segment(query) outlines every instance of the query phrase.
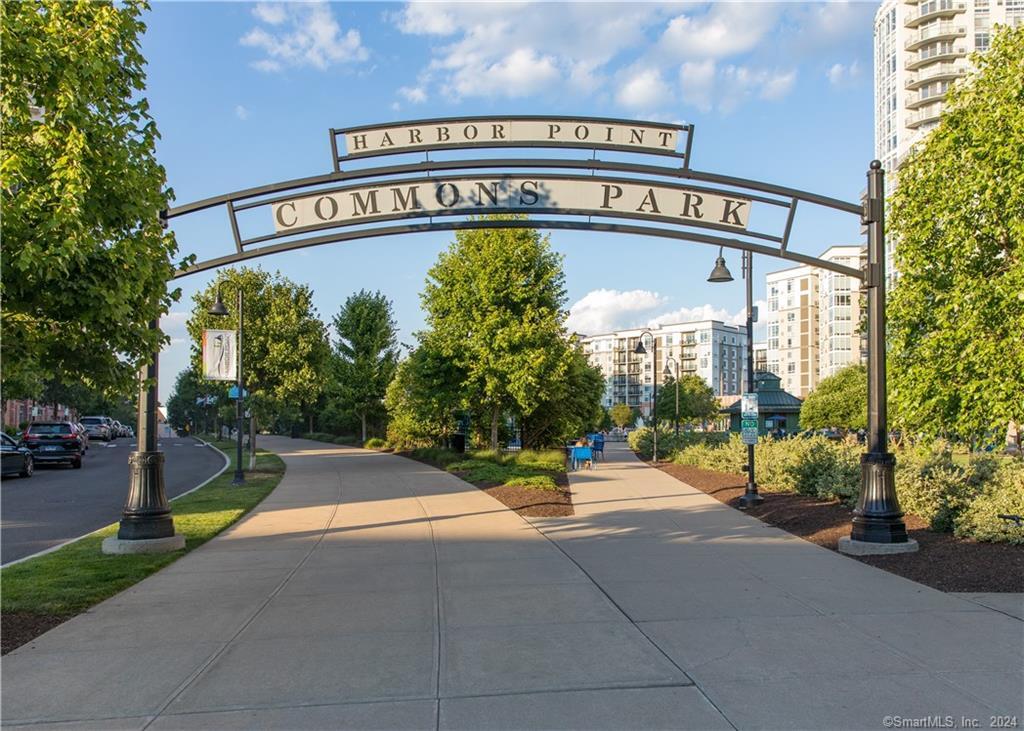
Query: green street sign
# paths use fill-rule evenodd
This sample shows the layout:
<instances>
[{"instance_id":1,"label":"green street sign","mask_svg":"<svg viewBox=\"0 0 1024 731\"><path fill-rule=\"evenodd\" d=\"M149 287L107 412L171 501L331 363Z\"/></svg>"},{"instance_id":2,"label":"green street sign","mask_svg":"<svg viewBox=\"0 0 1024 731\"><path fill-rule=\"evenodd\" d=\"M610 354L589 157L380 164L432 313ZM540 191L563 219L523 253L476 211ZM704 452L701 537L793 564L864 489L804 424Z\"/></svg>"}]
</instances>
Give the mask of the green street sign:
<instances>
[{"instance_id":1,"label":"green street sign","mask_svg":"<svg viewBox=\"0 0 1024 731\"><path fill-rule=\"evenodd\" d=\"M741 419L741 429L752 429L757 430L758 426L757 419Z\"/></svg>"}]
</instances>

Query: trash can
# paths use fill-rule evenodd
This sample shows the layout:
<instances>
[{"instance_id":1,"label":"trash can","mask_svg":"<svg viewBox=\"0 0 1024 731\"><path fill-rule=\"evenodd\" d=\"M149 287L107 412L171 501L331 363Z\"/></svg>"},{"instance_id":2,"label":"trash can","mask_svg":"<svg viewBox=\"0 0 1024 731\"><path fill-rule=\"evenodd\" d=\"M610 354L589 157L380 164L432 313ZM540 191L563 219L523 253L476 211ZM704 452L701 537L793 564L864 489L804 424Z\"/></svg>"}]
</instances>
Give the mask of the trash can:
<instances>
[{"instance_id":1,"label":"trash can","mask_svg":"<svg viewBox=\"0 0 1024 731\"><path fill-rule=\"evenodd\" d=\"M457 433L450 436L450 442L452 450L460 454L465 452L466 442L466 435L461 433Z\"/></svg>"}]
</instances>

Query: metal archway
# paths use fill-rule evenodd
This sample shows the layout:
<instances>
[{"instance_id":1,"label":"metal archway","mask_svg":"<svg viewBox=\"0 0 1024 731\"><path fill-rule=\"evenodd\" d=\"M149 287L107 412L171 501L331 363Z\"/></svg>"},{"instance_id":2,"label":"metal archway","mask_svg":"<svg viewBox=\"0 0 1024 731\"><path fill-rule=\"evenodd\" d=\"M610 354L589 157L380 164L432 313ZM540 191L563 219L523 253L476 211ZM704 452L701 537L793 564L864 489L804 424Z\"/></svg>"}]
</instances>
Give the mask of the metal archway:
<instances>
[{"instance_id":1,"label":"metal archway","mask_svg":"<svg viewBox=\"0 0 1024 731\"><path fill-rule=\"evenodd\" d=\"M888 451L885 356L884 173L878 160L870 163L866 200L862 205L787 187L692 169L693 126L590 117L489 116L431 119L329 130L332 172L241 190L170 208L163 216L168 221L222 206L226 210L233 239L232 250L177 271L176 278L259 257L326 244L413 233L503 227L586 230L648 236L720 246L810 265L860 279L868 291L868 446L862 458L862 487L847 548L852 552L872 552L872 546L911 547L893 485L894 456ZM139 393L139 451L132 454L132 482L118 537L131 540L173 537L173 525L163 488L162 455L157 448L155 426L157 357L144 374L152 385ZM868 236L868 267L860 270L789 250L790 237L800 202L860 217ZM431 159L431 153L484 150L590 150L591 158L517 156ZM381 157L422 155L421 159L376 166L360 164ZM526 213L529 218L493 221L479 218L481 213ZM613 159L597 159L598 150L611 154Z\"/></svg>"}]
</instances>

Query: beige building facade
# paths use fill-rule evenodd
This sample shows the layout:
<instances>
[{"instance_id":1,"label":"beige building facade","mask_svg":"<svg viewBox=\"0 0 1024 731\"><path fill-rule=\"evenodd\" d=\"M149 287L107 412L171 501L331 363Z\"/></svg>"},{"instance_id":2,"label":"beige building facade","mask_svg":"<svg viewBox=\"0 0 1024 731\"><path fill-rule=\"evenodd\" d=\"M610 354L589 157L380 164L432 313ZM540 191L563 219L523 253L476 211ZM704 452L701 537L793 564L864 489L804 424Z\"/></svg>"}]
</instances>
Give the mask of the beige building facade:
<instances>
[{"instance_id":1,"label":"beige building facade","mask_svg":"<svg viewBox=\"0 0 1024 731\"><path fill-rule=\"evenodd\" d=\"M860 281L856 278L805 265L766 274L767 300L765 358L766 369L780 377L783 390L803 399L825 378L852 364L864 362L865 351L861 325L862 311ZM820 258L855 268L863 267L866 255L863 246L832 246Z\"/></svg>"}]
</instances>

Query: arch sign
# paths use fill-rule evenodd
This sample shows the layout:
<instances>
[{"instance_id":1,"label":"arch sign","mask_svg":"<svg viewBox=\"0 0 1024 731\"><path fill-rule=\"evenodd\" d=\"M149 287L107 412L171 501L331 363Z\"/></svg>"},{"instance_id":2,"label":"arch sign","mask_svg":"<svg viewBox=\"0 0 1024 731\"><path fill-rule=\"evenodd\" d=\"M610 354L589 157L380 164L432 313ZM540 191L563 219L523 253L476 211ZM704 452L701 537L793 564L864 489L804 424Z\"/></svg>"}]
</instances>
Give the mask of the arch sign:
<instances>
[{"instance_id":1,"label":"arch sign","mask_svg":"<svg viewBox=\"0 0 1024 731\"><path fill-rule=\"evenodd\" d=\"M180 206L166 212L167 220L222 206L228 214L235 249L178 271L176 278L275 253L324 244L411 233L481 228L575 229L657 237L738 249L816 266L863 280L868 295L868 451L862 456L862 487L847 548L851 553L894 552L894 544L910 545L894 488L892 454L888 452L885 369L884 174L877 160L870 165L866 200L863 205L777 185L696 170L691 166L694 126L589 117L491 116L420 120L329 130L332 170L324 174L246 189ZM160 538L170 522L155 435L156 385L149 385L140 398L140 451L133 456L132 486L121 525L132 525L131 537ZM869 263L864 271L792 251L787 248L800 202L858 216L867 229ZM518 213L525 216L492 221L485 214ZM149 383L156 384L156 360L148 369Z\"/></svg>"},{"instance_id":2,"label":"arch sign","mask_svg":"<svg viewBox=\"0 0 1024 731\"><path fill-rule=\"evenodd\" d=\"M251 258L314 245L415 232L501 226L596 230L655 236L735 248L808 263L863 279L862 271L787 250L798 201L859 214L862 206L802 191L698 171L691 168L694 126L602 118L535 116L491 117L422 120L329 130L332 173L248 189L171 209L169 219L215 206L226 207L236 250L179 272L180 276ZM527 214L526 221L483 221L479 217L496 213ZM537 158L537 149L549 153Z\"/></svg>"}]
</instances>

